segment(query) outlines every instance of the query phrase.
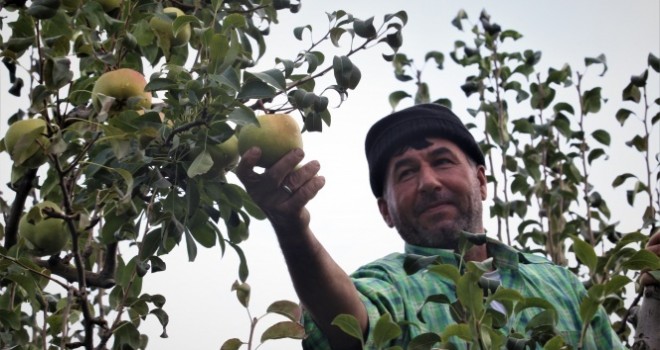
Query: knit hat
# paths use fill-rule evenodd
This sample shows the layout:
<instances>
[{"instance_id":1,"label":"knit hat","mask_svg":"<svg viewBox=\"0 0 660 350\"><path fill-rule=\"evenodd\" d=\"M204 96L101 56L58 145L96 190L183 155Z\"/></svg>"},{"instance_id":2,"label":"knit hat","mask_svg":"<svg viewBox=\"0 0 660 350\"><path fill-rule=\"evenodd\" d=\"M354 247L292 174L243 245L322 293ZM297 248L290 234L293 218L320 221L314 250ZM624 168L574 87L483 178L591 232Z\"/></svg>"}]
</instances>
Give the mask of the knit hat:
<instances>
[{"instance_id":1,"label":"knit hat","mask_svg":"<svg viewBox=\"0 0 660 350\"><path fill-rule=\"evenodd\" d=\"M439 137L451 141L459 147L462 151L479 165L485 165L484 155L473 136L459 118L449 109L438 104L429 103L417 105L395 112L377 121L368 131L365 143L365 150L369 168L371 189L376 198L383 196L385 177L389 161L396 151L407 144L426 137Z\"/></svg>"}]
</instances>

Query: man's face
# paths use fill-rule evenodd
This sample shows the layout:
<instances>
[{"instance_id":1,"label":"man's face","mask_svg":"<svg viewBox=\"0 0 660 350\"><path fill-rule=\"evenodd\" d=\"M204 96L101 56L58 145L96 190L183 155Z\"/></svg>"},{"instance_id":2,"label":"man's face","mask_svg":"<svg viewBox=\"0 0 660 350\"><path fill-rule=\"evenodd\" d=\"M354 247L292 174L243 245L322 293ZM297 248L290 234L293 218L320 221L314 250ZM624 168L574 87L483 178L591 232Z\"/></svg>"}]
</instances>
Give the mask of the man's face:
<instances>
[{"instance_id":1,"label":"man's face","mask_svg":"<svg viewBox=\"0 0 660 350\"><path fill-rule=\"evenodd\" d=\"M482 210L482 201L487 197L487 184L484 167L473 163L454 142L439 138L428 138L428 146L420 149L409 148L391 158L387 167L384 194L378 201L379 208L384 219L390 227L396 227L403 240L413 245L451 249L458 248L459 234L462 230L474 233L483 233Z\"/></svg>"}]
</instances>

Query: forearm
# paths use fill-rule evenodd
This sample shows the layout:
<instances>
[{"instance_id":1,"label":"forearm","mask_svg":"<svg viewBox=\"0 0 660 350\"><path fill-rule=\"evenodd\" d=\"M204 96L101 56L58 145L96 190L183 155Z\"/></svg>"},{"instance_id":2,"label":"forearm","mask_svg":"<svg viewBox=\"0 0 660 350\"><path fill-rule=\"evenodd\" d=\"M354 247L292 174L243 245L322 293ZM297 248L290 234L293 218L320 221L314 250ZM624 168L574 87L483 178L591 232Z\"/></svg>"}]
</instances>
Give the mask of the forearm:
<instances>
[{"instance_id":1,"label":"forearm","mask_svg":"<svg viewBox=\"0 0 660 350\"><path fill-rule=\"evenodd\" d=\"M368 326L368 320L366 310L351 279L332 258L311 232L309 228L305 228L300 235L278 234L280 245L287 264L294 287L301 302L312 317L319 328L328 339L333 349L360 349L359 341L331 324L335 317L341 314L349 314L356 317L364 334Z\"/></svg>"}]
</instances>

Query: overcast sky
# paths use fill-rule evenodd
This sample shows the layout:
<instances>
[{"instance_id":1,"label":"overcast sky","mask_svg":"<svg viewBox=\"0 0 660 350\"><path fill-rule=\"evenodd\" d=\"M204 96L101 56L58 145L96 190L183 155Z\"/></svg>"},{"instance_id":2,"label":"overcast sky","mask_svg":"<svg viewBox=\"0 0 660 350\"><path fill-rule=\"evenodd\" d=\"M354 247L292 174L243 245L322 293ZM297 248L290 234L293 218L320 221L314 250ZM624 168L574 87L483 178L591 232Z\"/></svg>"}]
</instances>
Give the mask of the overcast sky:
<instances>
[{"instance_id":1,"label":"overcast sky","mask_svg":"<svg viewBox=\"0 0 660 350\"><path fill-rule=\"evenodd\" d=\"M514 46L507 46L507 50L530 49L542 51L541 72L550 67L559 68L566 62L575 70L584 70L584 57L607 56L609 70L604 79L591 72L590 84L604 87L603 94L611 101L597 118L617 129L613 116L623 88L632 74L639 74L645 67L649 51L660 57L660 2L653 0L623 1L478 1L315 1L304 0L299 14L280 16L281 23L273 28L267 41L268 51L260 66L269 68L274 65L274 57L293 58L298 51L307 47L309 41L299 42L292 35L293 27L312 23L315 40L328 28L325 12L343 9L362 20L375 15L375 24L382 23L383 14L406 10L410 20L404 31L404 46L400 49L421 64L426 51L437 50L448 54L457 38L467 38L449 23L462 7L471 19L476 24L481 9L486 9L494 21L504 28L517 30L525 36ZM332 126L319 133L304 135L307 160L318 159L327 185L309 206L312 216L312 229L334 258L349 273L361 265L394 251L401 251L403 246L397 234L383 223L368 185L368 176L363 150L364 136L371 123L390 112L387 96L394 90L405 89L412 93L412 86L395 81L390 66L380 56L390 50L383 44L352 57L362 72L361 83L340 108L332 110ZM167 300L164 308L170 315L169 339L159 339L159 325L155 318L148 318L142 330L150 335L150 349L218 349L225 339L237 337L247 341L250 319L229 289L237 277L237 260L233 251L228 248L226 257L221 257L219 248L200 249L196 262L188 263L185 245L165 257L168 271L146 276L145 292L164 294ZM250 239L242 245L250 264L249 282L253 289L250 309L253 317L261 316L271 302L282 299L297 300L272 230L267 222L252 222ZM459 87L467 74L456 67L447 56L446 69L436 74L432 65L427 68L432 98L447 97L452 99L457 115L468 118L465 110L473 100L466 100ZM623 231L639 227L641 213L625 206L624 193L615 193L608 203L614 214L621 218ZM5 69L1 73L1 131L16 107L4 108L13 98L5 93L8 87ZM628 160L637 155L620 146L610 154L614 164L629 166ZM299 348L296 341L271 341L259 349L286 350ZM602 169L594 181L600 184L610 184L616 171ZM269 315L258 329L257 339L265 327L283 319ZM623 144L627 130L613 132L613 144ZM8 169L3 173L2 192L7 195ZM658 76L655 72L650 83L658 97ZM660 152L657 124L652 149ZM486 228L492 232L494 225L486 216ZM6 154L2 154L0 160L9 170ZM409 106L412 101L403 101L402 106ZM325 60L332 61L330 52Z\"/></svg>"}]
</instances>

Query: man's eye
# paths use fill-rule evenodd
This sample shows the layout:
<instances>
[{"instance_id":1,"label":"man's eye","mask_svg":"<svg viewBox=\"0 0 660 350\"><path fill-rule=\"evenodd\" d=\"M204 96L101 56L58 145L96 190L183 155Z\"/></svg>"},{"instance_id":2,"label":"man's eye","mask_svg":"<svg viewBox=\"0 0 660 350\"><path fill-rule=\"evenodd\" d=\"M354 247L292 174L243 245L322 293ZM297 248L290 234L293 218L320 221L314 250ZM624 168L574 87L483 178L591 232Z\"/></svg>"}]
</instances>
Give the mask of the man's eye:
<instances>
[{"instance_id":1,"label":"man's eye","mask_svg":"<svg viewBox=\"0 0 660 350\"><path fill-rule=\"evenodd\" d=\"M433 165L437 167L438 166L446 166L454 163L453 162L451 159L447 158L439 158L433 161Z\"/></svg>"},{"instance_id":2,"label":"man's eye","mask_svg":"<svg viewBox=\"0 0 660 350\"><path fill-rule=\"evenodd\" d=\"M414 172L413 169L409 168L405 169L403 169L399 171L398 176L397 176L399 180L404 180L410 177L411 177Z\"/></svg>"}]
</instances>

